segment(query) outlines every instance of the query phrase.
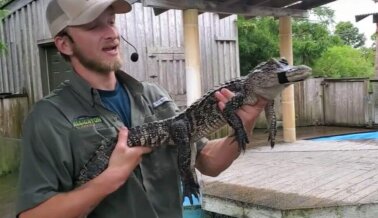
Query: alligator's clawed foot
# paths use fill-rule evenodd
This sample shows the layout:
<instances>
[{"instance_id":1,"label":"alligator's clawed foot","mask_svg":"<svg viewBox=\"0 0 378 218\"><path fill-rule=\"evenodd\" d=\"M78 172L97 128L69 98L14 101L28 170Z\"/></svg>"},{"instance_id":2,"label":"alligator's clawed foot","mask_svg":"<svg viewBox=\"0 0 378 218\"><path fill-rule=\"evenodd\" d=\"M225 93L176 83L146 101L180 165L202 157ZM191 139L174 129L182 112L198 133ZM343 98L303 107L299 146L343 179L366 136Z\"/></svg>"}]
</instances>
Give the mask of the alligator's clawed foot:
<instances>
[{"instance_id":1,"label":"alligator's clawed foot","mask_svg":"<svg viewBox=\"0 0 378 218\"><path fill-rule=\"evenodd\" d=\"M191 205L193 205L193 196L199 200L199 194L200 196L199 189L199 185L194 183L189 183L191 184L183 184L183 202L186 196L189 200Z\"/></svg>"},{"instance_id":2,"label":"alligator's clawed foot","mask_svg":"<svg viewBox=\"0 0 378 218\"><path fill-rule=\"evenodd\" d=\"M244 129L243 128L241 129L236 129L235 132L235 136L239 146L239 151L245 151L246 149L246 144L250 143L249 142L248 136L247 135Z\"/></svg>"},{"instance_id":3,"label":"alligator's clawed foot","mask_svg":"<svg viewBox=\"0 0 378 218\"><path fill-rule=\"evenodd\" d=\"M270 143L271 148L274 148L275 142L275 136L271 133L269 133L268 143Z\"/></svg>"}]
</instances>

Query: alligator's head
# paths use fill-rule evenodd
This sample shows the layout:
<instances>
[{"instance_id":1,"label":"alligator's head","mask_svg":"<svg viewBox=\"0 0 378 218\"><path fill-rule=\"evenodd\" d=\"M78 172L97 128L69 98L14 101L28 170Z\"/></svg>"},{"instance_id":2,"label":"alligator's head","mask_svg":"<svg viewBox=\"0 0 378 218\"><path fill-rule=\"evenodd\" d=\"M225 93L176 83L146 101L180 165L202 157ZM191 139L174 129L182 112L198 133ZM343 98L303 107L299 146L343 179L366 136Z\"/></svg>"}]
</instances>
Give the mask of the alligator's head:
<instances>
[{"instance_id":1,"label":"alligator's head","mask_svg":"<svg viewBox=\"0 0 378 218\"><path fill-rule=\"evenodd\" d=\"M280 60L272 59L262 63L255 67L247 76L246 85L246 89L255 93L269 100L273 99L286 87L295 82L302 81L308 78L311 74L312 69L309 67L304 65L294 66L288 64L287 60L281 58Z\"/></svg>"}]
</instances>

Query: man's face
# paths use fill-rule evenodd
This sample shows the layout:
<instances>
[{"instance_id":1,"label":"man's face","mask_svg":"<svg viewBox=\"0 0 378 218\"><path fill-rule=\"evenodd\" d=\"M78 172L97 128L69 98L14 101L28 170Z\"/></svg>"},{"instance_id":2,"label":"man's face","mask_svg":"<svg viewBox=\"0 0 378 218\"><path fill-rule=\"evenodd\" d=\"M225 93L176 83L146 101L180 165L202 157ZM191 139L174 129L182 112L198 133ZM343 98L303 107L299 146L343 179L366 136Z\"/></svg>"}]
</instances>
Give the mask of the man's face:
<instances>
[{"instance_id":1,"label":"man's face","mask_svg":"<svg viewBox=\"0 0 378 218\"><path fill-rule=\"evenodd\" d=\"M109 8L102 13L97 19L90 23L84 25L71 27L68 28L68 33L73 39L72 47L73 55L71 56L71 60L76 59L85 67L96 72L106 74L121 68L122 64L122 60L119 47L120 40L118 31L115 25L115 13Z\"/></svg>"}]
</instances>

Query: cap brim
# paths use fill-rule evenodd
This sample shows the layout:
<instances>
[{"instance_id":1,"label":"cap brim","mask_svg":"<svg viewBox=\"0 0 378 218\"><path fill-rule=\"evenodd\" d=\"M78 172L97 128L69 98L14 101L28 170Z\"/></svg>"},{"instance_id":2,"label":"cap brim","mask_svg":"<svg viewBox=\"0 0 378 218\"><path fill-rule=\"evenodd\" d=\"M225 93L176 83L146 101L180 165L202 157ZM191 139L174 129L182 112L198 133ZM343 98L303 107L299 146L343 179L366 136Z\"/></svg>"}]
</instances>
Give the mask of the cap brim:
<instances>
[{"instance_id":1,"label":"cap brim","mask_svg":"<svg viewBox=\"0 0 378 218\"><path fill-rule=\"evenodd\" d=\"M77 17L73 20L68 23L69 26L73 26L82 25L89 23L96 19L99 16L111 5L113 9L116 14L120 14L129 12L131 10L131 6L127 1L123 0L109 0L107 1L100 1L100 3L96 4L93 5L86 10L79 16Z\"/></svg>"}]
</instances>

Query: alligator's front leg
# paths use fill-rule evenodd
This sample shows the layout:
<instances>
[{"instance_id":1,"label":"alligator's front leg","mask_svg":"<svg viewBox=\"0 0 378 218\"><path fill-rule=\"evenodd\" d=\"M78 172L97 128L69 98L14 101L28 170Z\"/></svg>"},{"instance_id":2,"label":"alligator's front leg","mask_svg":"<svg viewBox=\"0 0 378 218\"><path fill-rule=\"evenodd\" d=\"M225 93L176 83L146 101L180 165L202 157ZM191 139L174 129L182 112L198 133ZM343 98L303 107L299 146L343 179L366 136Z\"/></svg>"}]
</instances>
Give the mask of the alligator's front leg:
<instances>
[{"instance_id":1,"label":"alligator's front leg","mask_svg":"<svg viewBox=\"0 0 378 218\"><path fill-rule=\"evenodd\" d=\"M275 144L275 139L277 131L277 127L276 122L277 122L276 117L274 105L274 100L272 100L266 105L265 110L265 116L267 120L268 130L269 137L268 138L268 143L269 141L272 148L273 148Z\"/></svg>"},{"instance_id":2,"label":"alligator's front leg","mask_svg":"<svg viewBox=\"0 0 378 218\"><path fill-rule=\"evenodd\" d=\"M225 108L224 108L222 113L224 117L228 123L234 130L236 139L239 145L239 150L245 151L246 147L246 143L247 145L249 143L248 136L244 128L242 121L238 115L236 114L236 110L242 106L245 98L243 94L241 93L236 93L234 97L230 98L232 99L226 103Z\"/></svg>"},{"instance_id":3,"label":"alligator's front leg","mask_svg":"<svg viewBox=\"0 0 378 218\"><path fill-rule=\"evenodd\" d=\"M192 194L199 200L199 187L196 175L194 166L195 162L196 154L197 153L195 145L190 143L189 134L190 134L189 129L187 123L183 120L172 121L174 122L171 125L171 129L170 133L171 137L174 142L178 147L178 165L180 173L182 183L183 187L183 198L188 197L191 204L193 204Z\"/></svg>"}]
</instances>

